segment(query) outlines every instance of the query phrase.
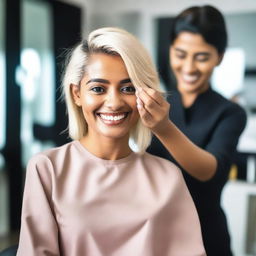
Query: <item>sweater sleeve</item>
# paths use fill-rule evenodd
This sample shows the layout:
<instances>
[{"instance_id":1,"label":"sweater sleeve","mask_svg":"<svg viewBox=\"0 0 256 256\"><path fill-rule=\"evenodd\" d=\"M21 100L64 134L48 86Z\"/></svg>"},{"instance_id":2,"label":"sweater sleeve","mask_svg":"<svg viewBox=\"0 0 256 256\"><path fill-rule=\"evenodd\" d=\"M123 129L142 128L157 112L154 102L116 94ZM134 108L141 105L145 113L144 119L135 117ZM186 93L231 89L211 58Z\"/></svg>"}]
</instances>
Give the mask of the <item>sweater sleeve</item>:
<instances>
[{"instance_id":1,"label":"sweater sleeve","mask_svg":"<svg viewBox=\"0 0 256 256\"><path fill-rule=\"evenodd\" d=\"M179 169L170 163L169 164L169 172L171 169L172 177L168 178L169 184L170 196L169 201L158 214L157 222L153 231L157 234L165 234L165 236L156 236L154 239L159 247L159 251L156 251L155 255L185 255L204 256L206 255L203 243L199 218L192 198L185 183L184 179Z\"/></svg>"},{"instance_id":2,"label":"sweater sleeve","mask_svg":"<svg viewBox=\"0 0 256 256\"><path fill-rule=\"evenodd\" d=\"M22 212L20 236L19 245L17 255L20 256L55 256L60 255L58 243L58 229L54 214L53 208L51 204L51 200L52 182L51 173L53 173L53 168L49 159L43 155L37 155L29 161L27 168L25 186L24 190Z\"/></svg>"}]
</instances>

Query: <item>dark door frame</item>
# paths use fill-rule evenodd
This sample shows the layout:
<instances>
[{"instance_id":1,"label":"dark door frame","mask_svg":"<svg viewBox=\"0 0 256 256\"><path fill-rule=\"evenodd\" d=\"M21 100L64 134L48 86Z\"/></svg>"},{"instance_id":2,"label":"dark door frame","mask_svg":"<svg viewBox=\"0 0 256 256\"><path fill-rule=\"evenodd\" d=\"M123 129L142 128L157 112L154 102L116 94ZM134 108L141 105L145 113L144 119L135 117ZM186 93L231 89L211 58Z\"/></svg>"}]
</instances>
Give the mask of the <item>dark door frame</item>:
<instances>
[{"instance_id":1,"label":"dark door frame","mask_svg":"<svg viewBox=\"0 0 256 256\"><path fill-rule=\"evenodd\" d=\"M21 100L20 89L15 80L15 74L16 68L20 63L21 41L21 10L22 0L6 0L5 32L6 70L6 143L3 152L6 164L8 185L9 189L9 215L10 231L18 231L20 227L20 219L22 202L23 186L23 169L21 155L22 155L21 148L20 132L21 128ZM56 107L56 124L51 128L48 136L43 135L44 138L53 140L58 145L68 142L67 135L59 135L67 127L67 121L65 107L60 101L60 92L59 87L62 67L60 63L63 59L60 54L63 50L72 46L81 38L81 21L82 11L80 8L58 1L46 1L51 4L53 12L53 40L55 61L56 81L56 93L55 97ZM47 127L40 127L40 134L47 134Z\"/></svg>"}]
</instances>

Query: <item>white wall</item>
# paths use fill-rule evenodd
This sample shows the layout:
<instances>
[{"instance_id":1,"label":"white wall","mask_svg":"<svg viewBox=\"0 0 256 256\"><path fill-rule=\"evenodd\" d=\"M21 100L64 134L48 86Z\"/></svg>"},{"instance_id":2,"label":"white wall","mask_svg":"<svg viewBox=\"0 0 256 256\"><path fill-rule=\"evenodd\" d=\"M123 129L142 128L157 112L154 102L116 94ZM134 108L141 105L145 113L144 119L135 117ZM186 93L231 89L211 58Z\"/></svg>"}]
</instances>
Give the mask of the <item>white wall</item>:
<instances>
[{"instance_id":1,"label":"white wall","mask_svg":"<svg viewBox=\"0 0 256 256\"><path fill-rule=\"evenodd\" d=\"M255 50L256 44L256 32L255 28L256 22L256 13L255 9L253 13L246 13L248 14L244 15L241 13L235 15L231 14L226 15L226 20L228 32L232 34L232 37L230 37L229 44L230 47L241 47L244 49L246 56L246 66L252 68L256 66Z\"/></svg>"},{"instance_id":2,"label":"white wall","mask_svg":"<svg viewBox=\"0 0 256 256\"><path fill-rule=\"evenodd\" d=\"M178 0L180 1L172 0L63 0L63 1L72 3L83 8L84 12L83 27L84 34L86 34L97 27L108 26L118 26L124 28L138 36L154 57L155 51L154 52L155 47L154 43L155 41L154 20L156 17L167 16L171 16L175 15L183 9L193 5L211 4L220 9L224 14L228 14L246 12L252 12L256 11L256 0L211 0L207 1L195 0Z\"/></svg>"}]
</instances>

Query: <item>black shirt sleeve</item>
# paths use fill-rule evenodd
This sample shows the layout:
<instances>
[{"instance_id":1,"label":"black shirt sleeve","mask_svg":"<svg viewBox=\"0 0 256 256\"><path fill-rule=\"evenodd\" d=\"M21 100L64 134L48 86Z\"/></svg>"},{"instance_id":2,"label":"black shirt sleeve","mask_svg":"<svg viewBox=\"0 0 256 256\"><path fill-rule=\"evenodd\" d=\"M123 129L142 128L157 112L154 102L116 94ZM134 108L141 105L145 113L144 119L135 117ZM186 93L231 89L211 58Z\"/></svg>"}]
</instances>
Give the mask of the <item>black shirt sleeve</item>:
<instances>
[{"instance_id":1,"label":"black shirt sleeve","mask_svg":"<svg viewBox=\"0 0 256 256\"><path fill-rule=\"evenodd\" d=\"M218 176L219 172L223 174L223 172L229 172L230 165L232 164L232 160L234 153L235 153L239 138L246 125L246 114L244 110L236 104L232 104L227 110L223 112L218 121L210 139L205 149L206 150L214 155L217 159L218 165L216 175ZM223 176L229 175L227 173Z\"/></svg>"}]
</instances>

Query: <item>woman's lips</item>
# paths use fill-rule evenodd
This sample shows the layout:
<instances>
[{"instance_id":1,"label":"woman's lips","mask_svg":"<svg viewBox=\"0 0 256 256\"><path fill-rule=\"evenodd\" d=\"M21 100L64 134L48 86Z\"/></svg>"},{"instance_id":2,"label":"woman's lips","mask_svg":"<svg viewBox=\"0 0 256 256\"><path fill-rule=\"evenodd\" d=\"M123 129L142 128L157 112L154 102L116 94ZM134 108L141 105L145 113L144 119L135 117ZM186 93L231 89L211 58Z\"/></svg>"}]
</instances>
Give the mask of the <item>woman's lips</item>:
<instances>
[{"instance_id":1,"label":"woman's lips","mask_svg":"<svg viewBox=\"0 0 256 256\"><path fill-rule=\"evenodd\" d=\"M97 113L97 114L104 123L108 125L116 125L122 123L128 115L128 112L124 112L122 113Z\"/></svg>"}]
</instances>

